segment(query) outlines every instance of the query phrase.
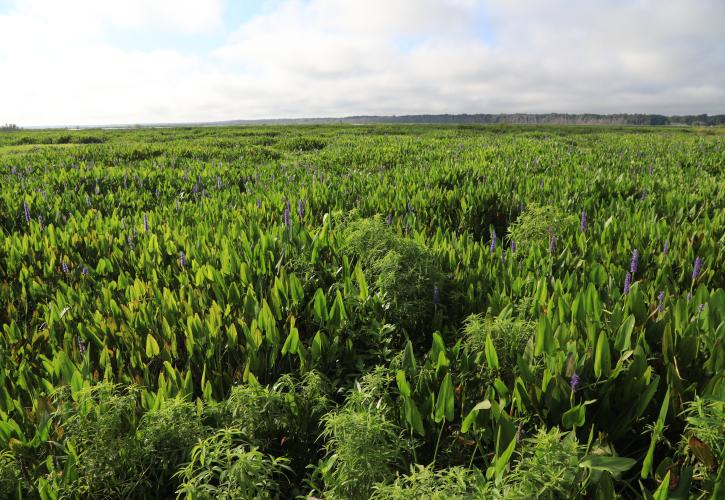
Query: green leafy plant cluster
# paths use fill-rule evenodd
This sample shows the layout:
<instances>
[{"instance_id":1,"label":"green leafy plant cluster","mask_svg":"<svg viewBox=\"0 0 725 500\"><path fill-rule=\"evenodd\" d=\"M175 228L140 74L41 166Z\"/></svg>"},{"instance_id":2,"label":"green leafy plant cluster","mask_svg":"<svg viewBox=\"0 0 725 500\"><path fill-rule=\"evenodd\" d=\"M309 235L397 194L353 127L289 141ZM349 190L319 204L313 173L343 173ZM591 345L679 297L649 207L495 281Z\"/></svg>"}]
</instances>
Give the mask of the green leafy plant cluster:
<instances>
[{"instance_id":1,"label":"green leafy plant cluster","mask_svg":"<svg viewBox=\"0 0 725 500\"><path fill-rule=\"evenodd\" d=\"M70 131L10 131L0 137L0 498L595 498L720 498L725 490L725 341L723 137L722 130L494 127L356 126L201 128Z\"/></svg>"}]
</instances>

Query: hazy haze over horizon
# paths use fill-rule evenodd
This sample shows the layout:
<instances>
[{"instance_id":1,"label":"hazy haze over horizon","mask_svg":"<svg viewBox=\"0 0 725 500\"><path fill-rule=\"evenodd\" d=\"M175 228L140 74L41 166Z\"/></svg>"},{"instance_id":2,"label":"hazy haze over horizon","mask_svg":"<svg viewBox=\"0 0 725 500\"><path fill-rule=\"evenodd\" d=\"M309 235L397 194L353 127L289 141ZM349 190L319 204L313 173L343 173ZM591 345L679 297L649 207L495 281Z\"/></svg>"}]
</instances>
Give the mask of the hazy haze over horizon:
<instances>
[{"instance_id":1,"label":"hazy haze over horizon","mask_svg":"<svg viewBox=\"0 0 725 500\"><path fill-rule=\"evenodd\" d=\"M554 1L514 0L342 0L202 1L180 0L67 0L0 0L0 121L30 126L195 122L246 119L442 113L602 113L725 114L725 0Z\"/></svg>"}]
</instances>

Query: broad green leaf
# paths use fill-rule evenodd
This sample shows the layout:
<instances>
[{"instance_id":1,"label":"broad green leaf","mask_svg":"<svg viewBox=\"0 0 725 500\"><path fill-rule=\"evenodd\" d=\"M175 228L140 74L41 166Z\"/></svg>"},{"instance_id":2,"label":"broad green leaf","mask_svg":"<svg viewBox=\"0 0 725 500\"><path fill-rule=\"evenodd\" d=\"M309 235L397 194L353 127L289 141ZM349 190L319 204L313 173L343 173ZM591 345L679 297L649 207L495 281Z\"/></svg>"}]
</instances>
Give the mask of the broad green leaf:
<instances>
[{"instance_id":1,"label":"broad green leaf","mask_svg":"<svg viewBox=\"0 0 725 500\"><path fill-rule=\"evenodd\" d=\"M605 331L601 331L598 338L594 362L594 372L596 377L599 378L602 376L608 376L611 371L611 356L609 342Z\"/></svg>"},{"instance_id":2,"label":"broad green leaf","mask_svg":"<svg viewBox=\"0 0 725 500\"><path fill-rule=\"evenodd\" d=\"M444 378L438 393L438 398L436 402L435 415L435 421L440 423L444 418L449 421L453 421L454 417L454 393L452 381L450 373L447 373Z\"/></svg>"},{"instance_id":3,"label":"broad green leaf","mask_svg":"<svg viewBox=\"0 0 725 500\"><path fill-rule=\"evenodd\" d=\"M486 359L488 365L491 369L496 370L499 368L499 363L497 353L490 335L489 333L486 338L484 350Z\"/></svg>"},{"instance_id":4,"label":"broad green leaf","mask_svg":"<svg viewBox=\"0 0 725 500\"><path fill-rule=\"evenodd\" d=\"M146 355L149 358L157 356L160 354L159 346L155 338L151 334L147 334L145 347Z\"/></svg>"},{"instance_id":5,"label":"broad green leaf","mask_svg":"<svg viewBox=\"0 0 725 500\"><path fill-rule=\"evenodd\" d=\"M590 455L583 457L579 464L579 467L586 468L593 470L606 471L614 475L625 472L635 465L637 461L633 459L625 457L620 457L596 455Z\"/></svg>"}]
</instances>

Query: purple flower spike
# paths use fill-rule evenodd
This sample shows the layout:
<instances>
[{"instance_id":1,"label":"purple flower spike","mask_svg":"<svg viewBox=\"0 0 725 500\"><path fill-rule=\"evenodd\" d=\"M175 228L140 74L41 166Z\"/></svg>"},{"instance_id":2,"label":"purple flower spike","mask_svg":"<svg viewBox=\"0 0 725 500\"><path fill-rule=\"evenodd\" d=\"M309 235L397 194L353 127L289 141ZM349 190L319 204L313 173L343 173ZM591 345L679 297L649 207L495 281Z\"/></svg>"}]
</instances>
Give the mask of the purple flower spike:
<instances>
[{"instance_id":1,"label":"purple flower spike","mask_svg":"<svg viewBox=\"0 0 725 500\"><path fill-rule=\"evenodd\" d=\"M623 290L625 295L629 293L630 289L631 281L631 273L627 271L625 278Z\"/></svg>"},{"instance_id":2,"label":"purple flower spike","mask_svg":"<svg viewBox=\"0 0 725 500\"><path fill-rule=\"evenodd\" d=\"M186 252L182 251L180 253L180 263L181 267L185 267L186 263L186 258L185 253Z\"/></svg>"},{"instance_id":3,"label":"purple flower spike","mask_svg":"<svg viewBox=\"0 0 725 500\"><path fill-rule=\"evenodd\" d=\"M653 173L653 164L650 164L649 167L649 174L652 175Z\"/></svg>"},{"instance_id":4,"label":"purple flower spike","mask_svg":"<svg viewBox=\"0 0 725 500\"><path fill-rule=\"evenodd\" d=\"M303 200L299 200L297 210L299 218L302 219L304 216L305 212L304 208L304 204Z\"/></svg>"},{"instance_id":5,"label":"purple flower spike","mask_svg":"<svg viewBox=\"0 0 725 500\"><path fill-rule=\"evenodd\" d=\"M648 190L644 189L641 196L641 200L644 201L647 197L647 191Z\"/></svg>"},{"instance_id":6,"label":"purple flower spike","mask_svg":"<svg viewBox=\"0 0 725 500\"><path fill-rule=\"evenodd\" d=\"M144 229L147 234L149 230L148 214L146 212L144 215Z\"/></svg>"},{"instance_id":7,"label":"purple flower spike","mask_svg":"<svg viewBox=\"0 0 725 500\"><path fill-rule=\"evenodd\" d=\"M555 252L556 248L556 237L557 236L553 235L550 237L549 246L549 253L553 254Z\"/></svg>"},{"instance_id":8,"label":"purple flower spike","mask_svg":"<svg viewBox=\"0 0 725 500\"><path fill-rule=\"evenodd\" d=\"M392 213L389 213L386 221L388 225L391 225L393 221L393 217Z\"/></svg>"},{"instance_id":9,"label":"purple flower spike","mask_svg":"<svg viewBox=\"0 0 725 500\"><path fill-rule=\"evenodd\" d=\"M436 285L436 287L434 287L433 296L433 302L435 306L439 305L440 296L439 295L439 289Z\"/></svg>"},{"instance_id":10,"label":"purple flower spike","mask_svg":"<svg viewBox=\"0 0 725 500\"><path fill-rule=\"evenodd\" d=\"M633 252L630 264L630 272L633 274L637 272L638 267L639 253L637 249L636 248Z\"/></svg>"},{"instance_id":11,"label":"purple flower spike","mask_svg":"<svg viewBox=\"0 0 725 500\"><path fill-rule=\"evenodd\" d=\"M512 253L516 251L516 244L514 240L511 240L510 245L511 251Z\"/></svg>"},{"instance_id":12,"label":"purple flower spike","mask_svg":"<svg viewBox=\"0 0 725 500\"><path fill-rule=\"evenodd\" d=\"M256 205L257 209L261 208L261 202L260 198L257 198L256 203Z\"/></svg>"},{"instance_id":13,"label":"purple flower spike","mask_svg":"<svg viewBox=\"0 0 725 500\"><path fill-rule=\"evenodd\" d=\"M702 312L704 309L705 305L704 303L700 303L699 305L698 303L698 312Z\"/></svg>"},{"instance_id":14,"label":"purple flower spike","mask_svg":"<svg viewBox=\"0 0 725 500\"><path fill-rule=\"evenodd\" d=\"M571 378L570 381L570 385L572 392L576 392L577 389L580 383L580 378L578 374L574 373Z\"/></svg>"},{"instance_id":15,"label":"purple flower spike","mask_svg":"<svg viewBox=\"0 0 725 500\"><path fill-rule=\"evenodd\" d=\"M662 250L664 254L667 254L669 250L670 243L669 240L666 240L663 245L663 249Z\"/></svg>"},{"instance_id":16,"label":"purple flower spike","mask_svg":"<svg viewBox=\"0 0 725 500\"><path fill-rule=\"evenodd\" d=\"M64 261L62 261L62 269L64 273L68 273L69 272L69 268L67 263L64 259Z\"/></svg>"},{"instance_id":17,"label":"purple flower spike","mask_svg":"<svg viewBox=\"0 0 725 500\"><path fill-rule=\"evenodd\" d=\"M31 219L30 211L28 203L24 199L23 204L23 206L24 214L26 222L27 223L29 224Z\"/></svg>"},{"instance_id":18,"label":"purple flower spike","mask_svg":"<svg viewBox=\"0 0 725 500\"><path fill-rule=\"evenodd\" d=\"M664 291L660 291L658 295L658 302L657 309L660 313L664 311L664 307L665 293Z\"/></svg>"},{"instance_id":19,"label":"purple flower spike","mask_svg":"<svg viewBox=\"0 0 725 500\"><path fill-rule=\"evenodd\" d=\"M221 179L219 175L217 175L216 178L217 182L217 186L218 190L221 190L222 188L222 183Z\"/></svg>"},{"instance_id":20,"label":"purple flower spike","mask_svg":"<svg viewBox=\"0 0 725 500\"><path fill-rule=\"evenodd\" d=\"M82 356L84 355L86 351L86 347L81 338L79 337L78 336L77 341L78 347L80 355Z\"/></svg>"},{"instance_id":21,"label":"purple flower spike","mask_svg":"<svg viewBox=\"0 0 725 500\"><path fill-rule=\"evenodd\" d=\"M586 212L582 211L581 215L580 224L580 231L583 232L586 230L587 222L587 217Z\"/></svg>"},{"instance_id":22,"label":"purple flower spike","mask_svg":"<svg viewBox=\"0 0 725 500\"><path fill-rule=\"evenodd\" d=\"M495 229L492 232L491 236L490 251L492 253L494 253L496 249L496 241L497 237Z\"/></svg>"},{"instance_id":23,"label":"purple flower spike","mask_svg":"<svg viewBox=\"0 0 725 500\"><path fill-rule=\"evenodd\" d=\"M291 225L291 221L289 204L288 203L284 210L283 219L284 225L289 228Z\"/></svg>"},{"instance_id":24,"label":"purple flower spike","mask_svg":"<svg viewBox=\"0 0 725 500\"><path fill-rule=\"evenodd\" d=\"M692 281L696 280L699 276L701 272L702 264L702 259L698 256L695 261L694 264L692 275Z\"/></svg>"}]
</instances>

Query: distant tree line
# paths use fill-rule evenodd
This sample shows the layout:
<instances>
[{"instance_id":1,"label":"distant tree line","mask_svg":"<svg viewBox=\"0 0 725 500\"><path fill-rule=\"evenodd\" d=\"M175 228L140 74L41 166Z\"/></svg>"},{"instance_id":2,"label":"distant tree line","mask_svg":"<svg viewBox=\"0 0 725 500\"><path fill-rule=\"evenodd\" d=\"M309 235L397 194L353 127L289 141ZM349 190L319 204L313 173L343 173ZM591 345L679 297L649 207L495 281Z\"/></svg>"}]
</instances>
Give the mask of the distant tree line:
<instances>
[{"instance_id":1,"label":"distant tree line","mask_svg":"<svg viewBox=\"0 0 725 500\"><path fill-rule=\"evenodd\" d=\"M697 115L669 116L654 114L565 114L561 113L533 114L515 113L517 114L458 114L424 115L382 116L355 116L341 119L346 122L367 123L447 123L470 124L526 124L537 125L541 124L562 125L654 125L658 126L667 125L689 125L706 126L725 125L725 115L709 115L705 114Z\"/></svg>"},{"instance_id":2,"label":"distant tree line","mask_svg":"<svg viewBox=\"0 0 725 500\"><path fill-rule=\"evenodd\" d=\"M0 132L6 132L20 130L20 126L19 128L16 124L9 124L7 123L1 126L0 127Z\"/></svg>"}]
</instances>

